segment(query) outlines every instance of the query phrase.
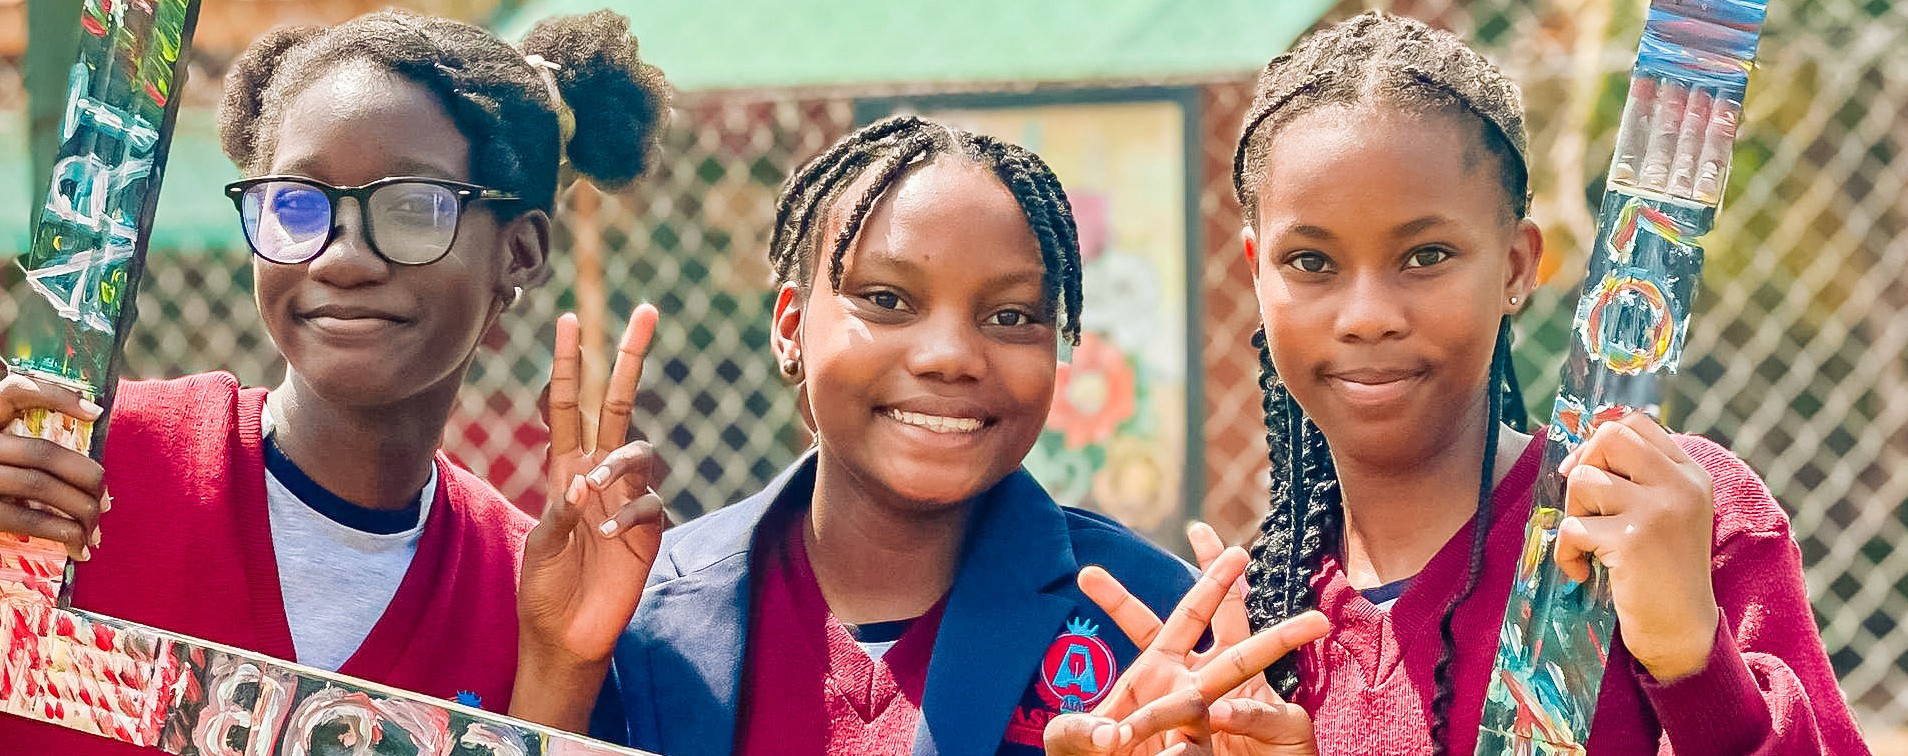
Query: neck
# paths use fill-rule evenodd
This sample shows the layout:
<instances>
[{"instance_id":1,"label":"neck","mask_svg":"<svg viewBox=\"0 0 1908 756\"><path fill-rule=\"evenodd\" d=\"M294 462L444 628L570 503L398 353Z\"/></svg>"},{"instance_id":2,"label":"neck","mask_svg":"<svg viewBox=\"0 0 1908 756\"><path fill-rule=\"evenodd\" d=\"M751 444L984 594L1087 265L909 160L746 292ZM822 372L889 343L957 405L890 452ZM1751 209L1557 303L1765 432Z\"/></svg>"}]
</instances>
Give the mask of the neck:
<instances>
[{"instance_id":1,"label":"neck","mask_svg":"<svg viewBox=\"0 0 1908 756\"><path fill-rule=\"evenodd\" d=\"M802 524L808 557L832 614L845 623L864 623L912 618L927 612L950 588L973 502L930 508L875 495L845 471L835 471L819 460L815 488L809 511Z\"/></svg>"},{"instance_id":2,"label":"neck","mask_svg":"<svg viewBox=\"0 0 1908 756\"><path fill-rule=\"evenodd\" d=\"M1343 495L1343 564L1352 587L1368 588L1415 576L1476 513L1480 494L1480 474L1485 452L1484 416L1453 425L1460 431L1422 446L1429 451L1406 461L1393 454L1365 456L1334 450L1333 457ZM1504 478L1532 437L1506 427L1499 427L1497 448L1493 450L1493 486Z\"/></svg>"},{"instance_id":3,"label":"neck","mask_svg":"<svg viewBox=\"0 0 1908 756\"><path fill-rule=\"evenodd\" d=\"M285 455L316 483L349 502L376 510L400 510L416 502L431 473L431 469L460 381L452 381L400 401L380 406L354 406L328 399L304 382L296 372L289 372L285 380L267 399L276 424L274 439Z\"/></svg>"}]
</instances>

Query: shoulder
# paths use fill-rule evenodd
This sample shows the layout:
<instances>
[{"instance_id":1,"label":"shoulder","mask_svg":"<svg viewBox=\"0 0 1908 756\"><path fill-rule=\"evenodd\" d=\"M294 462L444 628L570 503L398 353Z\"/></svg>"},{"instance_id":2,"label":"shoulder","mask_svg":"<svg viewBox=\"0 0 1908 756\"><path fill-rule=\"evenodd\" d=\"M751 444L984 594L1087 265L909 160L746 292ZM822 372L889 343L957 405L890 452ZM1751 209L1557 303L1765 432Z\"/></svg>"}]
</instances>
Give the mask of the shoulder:
<instances>
[{"instance_id":1,"label":"shoulder","mask_svg":"<svg viewBox=\"0 0 1908 756\"><path fill-rule=\"evenodd\" d=\"M107 443L105 459L131 454L140 458L167 458L198 463L216 457L238 438L233 433L240 419L240 401L251 391L240 391L239 382L230 372L201 372L195 376L165 380L123 380L114 386L111 414L107 420ZM253 399L263 400L263 389L251 389L259 392Z\"/></svg>"},{"instance_id":2,"label":"shoulder","mask_svg":"<svg viewBox=\"0 0 1908 756\"><path fill-rule=\"evenodd\" d=\"M115 386L110 422L117 426L138 427L149 424L162 425L186 421L201 421L208 415L222 412L229 414L237 402L240 385L232 374L224 372L212 372L164 380L122 380Z\"/></svg>"},{"instance_id":3,"label":"shoulder","mask_svg":"<svg viewBox=\"0 0 1908 756\"><path fill-rule=\"evenodd\" d=\"M1062 505L1060 510L1065 520L1075 559L1080 566L1096 565L1105 569L1150 606L1171 608L1189 589L1197 577L1197 571L1185 561L1161 548L1145 537L1105 515Z\"/></svg>"},{"instance_id":4,"label":"shoulder","mask_svg":"<svg viewBox=\"0 0 1908 756\"><path fill-rule=\"evenodd\" d=\"M1743 460L1728 449L1702 436L1676 434L1673 439L1711 478L1715 516L1715 539L1718 546L1739 535L1779 535L1788 538L1790 531L1789 518L1759 475Z\"/></svg>"},{"instance_id":5,"label":"shoulder","mask_svg":"<svg viewBox=\"0 0 1908 756\"><path fill-rule=\"evenodd\" d=\"M651 583L685 574L699 568L745 552L769 502L764 496L757 495L703 515L683 524L672 527L664 532L658 559L651 576Z\"/></svg>"}]
</instances>

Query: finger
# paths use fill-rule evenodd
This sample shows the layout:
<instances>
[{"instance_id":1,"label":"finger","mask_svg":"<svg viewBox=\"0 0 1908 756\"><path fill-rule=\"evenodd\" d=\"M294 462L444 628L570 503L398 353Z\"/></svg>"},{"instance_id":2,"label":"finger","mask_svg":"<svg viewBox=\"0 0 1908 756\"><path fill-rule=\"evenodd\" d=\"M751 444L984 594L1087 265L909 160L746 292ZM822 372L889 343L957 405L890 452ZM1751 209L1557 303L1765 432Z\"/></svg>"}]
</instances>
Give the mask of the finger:
<instances>
[{"instance_id":1,"label":"finger","mask_svg":"<svg viewBox=\"0 0 1908 756\"><path fill-rule=\"evenodd\" d=\"M1596 467L1616 476L1637 481L1659 480L1672 471L1677 462L1646 439L1628 423L1620 420L1600 424L1592 435L1574 454L1574 462L1566 469L1560 470L1567 475L1584 466ZM1654 424L1645 417L1641 422Z\"/></svg>"},{"instance_id":2,"label":"finger","mask_svg":"<svg viewBox=\"0 0 1908 756\"><path fill-rule=\"evenodd\" d=\"M1226 544L1211 526L1201 521L1194 521L1187 527L1187 538L1194 552L1197 563L1201 570L1208 568L1224 550Z\"/></svg>"},{"instance_id":3,"label":"finger","mask_svg":"<svg viewBox=\"0 0 1908 756\"><path fill-rule=\"evenodd\" d=\"M1210 732L1207 716L1208 703L1197 688L1180 688L1147 703L1120 721L1120 744L1126 744L1142 741L1170 730L1179 729L1194 737L1202 736Z\"/></svg>"},{"instance_id":4,"label":"finger","mask_svg":"<svg viewBox=\"0 0 1908 756\"><path fill-rule=\"evenodd\" d=\"M1589 581L1591 573L1591 560L1595 558L1609 567L1616 556L1615 547L1620 541L1622 530L1629 526L1628 518L1617 516L1597 517L1567 517L1560 523L1554 556L1560 570L1572 580L1580 583Z\"/></svg>"},{"instance_id":5,"label":"finger","mask_svg":"<svg viewBox=\"0 0 1908 756\"><path fill-rule=\"evenodd\" d=\"M86 455L48 440L0 433L0 466L24 468L44 472L58 482L84 492L87 497L97 502L104 493L103 466ZM0 495L18 495L38 499L35 491L10 491Z\"/></svg>"},{"instance_id":6,"label":"finger","mask_svg":"<svg viewBox=\"0 0 1908 756\"><path fill-rule=\"evenodd\" d=\"M0 496L25 501L31 501L48 510L47 514L76 522L90 536L97 526L101 503L101 495L99 489L87 490L78 488L42 470L29 468L0 465Z\"/></svg>"},{"instance_id":7,"label":"finger","mask_svg":"<svg viewBox=\"0 0 1908 756\"><path fill-rule=\"evenodd\" d=\"M1652 447L1658 450L1675 463L1694 462L1675 440L1668 429L1656 418L1646 413L1636 412L1622 418L1620 422L1635 432Z\"/></svg>"},{"instance_id":8,"label":"finger","mask_svg":"<svg viewBox=\"0 0 1908 756\"><path fill-rule=\"evenodd\" d=\"M659 316L655 306L643 303L634 310L622 336L599 417L595 450L612 449L623 445L626 441L635 399L640 383L643 366Z\"/></svg>"},{"instance_id":9,"label":"finger","mask_svg":"<svg viewBox=\"0 0 1908 756\"><path fill-rule=\"evenodd\" d=\"M526 554L543 553L560 548L568 541L579 520L583 501L588 489L588 484L582 476L572 476L567 484L560 490L551 491L538 523L526 538L525 547Z\"/></svg>"},{"instance_id":10,"label":"finger","mask_svg":"<svg viewBox=\"0 0 1908 756\"><path fill-rule=\"evenodd\" d=\"M581 368L580 329L575 313L565 313L556 320L555 342L549 387L548 420L550 431L550 454L554 459L580 450L582 438L579 404Z\"/></svg>"},{"instance_id":11,"label":"finger","mask_svg":"<svg viewBox=\"0 0 1908 756\"><path fill-rule=\"evenodd\" d=\"M646 489L644 494L625 504L611 517L597 526L598 532L605 537L617 537L639 524L661 525L663 506L662 498L652 489Z\"/></svg>"},{"instance_id":12,"label":"finger","mask_svg":"<svg viewBox=\"0 0 1908 756\"><path fill-rule=\"evenodd\" d=\"M1207 701L1216 700L1261 673L1275 661L1301 647L1325 636L1331 627L1325 615L1317 611L1307 611L1264 630L1221 652L1196 672L1197 687Z\"/></svg>"},{"instance_id":13,"label":"finger","mask_svg":"<svg viewBox=\"0 0 1908 756\"><path fill-rule=\"evenodd\" d=\"M1209 712L1210 725L1215 732L1241 736L1269 745L1297 748L1315 745L1313 727L1310 717L1300 705L1280 700L1272 702L1236 697L1218 701L1211 706Z\"/></svg>"},{"instance_id":14,"label":"finger","mask_svg":"<svg viewBox=\"0 0 1908 756\"><path fill-rule=\"evenodd\" d=\"M587 473L586 480L592 488L601 491L619 483L626 483L632 488L638 490L654 484L653 473L657 459L652 445L643 440L620 445L614 449L599 463Z\"/></svg>"},{"instance_id":15,"label":"finger","mask_svg":"<svg viewBox=\"0 0 1908 756\"><path fill-rule=\"evenodd\" d=\"M66 388L36 381L24 375L12 374L0 380L0 426L18 417L27 409L42 409L56 411L81 420L95 420L103 413L102 408Z\"/></svg>"},{"instance_id":16,"label":"finger","mask_svg":"<svg viewBox=\"0 0 1908 756\"><path fill-rule=\"evenodd\" d=\"M78 522L54 513L33 509L18 503L0 502L0 532L46 539L62 543L72 558L83 561L89 558L90 532Z\"/></svg>"},{"instance_id":17,"label":"finger","mask_svg":"<svg viewBox=\"0 0 1908 756\"><path fill-rule=\"evenodd\" d=\"M1176 607L1149 648L1181 658L1190 653L1212 620L1215 613L1233 584L1243 573L1247 557L1242 549L1232 547L1225 550L1201 576Z\"/></svg>"},{"instance_id":18,"label":"finger","mask_svg":"<svg viewBox=\"0 0 1908 756\"><path fill-rule=\"evenodd\" d=\"M1115 578L1100 566L1089 566L1082 569L1077 578L1077 583L1083 592L1108 615L1137 648L1144 649L1151 645L1162 624L1152 610L1130 592Z\"/></svg>"},{"instance_id":19,"label":"finger","mask_svg":"<svg viewBox=\"0 0 1908 756\"><path fill-rule=\"evenodd\" d=\"M1050 756L1094 756L1110 753L1117 736L1117 723L1110 719L1084 713L1067 713L1050 720L1043 732L1044 751Z\"/></svg>"},{"instance_id":20,"label":"finger","mask_svg":"<svg viewBox=\"0 0 1908 756\"><path fill-rule=\"evenodd\" d=\"M1568 516L1604 516L1624 513L1633 501L1646 494L1644 488L1635 482L1612 474L1595 465L1579 465L1569 472L1565 489L1565 509Z\"/></svg>"},{"instance_id":21,"label":"finger","mask_svg":"<svg viewBox=\"0 0 1908 756\"><path fill-rule=\"evenodd\" d=\"M1246 583L1243 577L1232 584L1213 619L1212 630L1215 643L1221 646L1231 645L1247 637L1251 631L1245 608ZM1225 542L1211 526L1203 522L1195 521L1188 526L1187 536L1201 569L1209 568L1225 549Z\"/></svg>"}]
</instances>

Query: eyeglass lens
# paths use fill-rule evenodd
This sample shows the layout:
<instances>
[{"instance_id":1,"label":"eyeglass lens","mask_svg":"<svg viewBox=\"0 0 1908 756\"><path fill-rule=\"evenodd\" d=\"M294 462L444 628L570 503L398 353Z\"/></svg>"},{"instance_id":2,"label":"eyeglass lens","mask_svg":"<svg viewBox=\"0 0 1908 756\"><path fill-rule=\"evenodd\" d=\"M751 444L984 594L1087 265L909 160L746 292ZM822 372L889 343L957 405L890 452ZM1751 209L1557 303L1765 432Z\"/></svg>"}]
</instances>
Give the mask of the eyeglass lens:
<instances>
[{"instance_id":1,"label":"eyeglass lens","mask_svg":"<svg viewBox=\"0 0 1908 756\"><path fill-rule=\"evenodd\" d=\"M364 205L370 241L379 253L396 263L414 264L430 263L443 255L454 239L460 206L455 190L429 183L401 182L376 187ZM251 186L243 193L241 204L242 225L250 243L260 256L277 263L296 264L311 260L323 251L335 222L336 205L330 196L318 187L295 181L270 181Z\"/></svg>"}]
</instances>

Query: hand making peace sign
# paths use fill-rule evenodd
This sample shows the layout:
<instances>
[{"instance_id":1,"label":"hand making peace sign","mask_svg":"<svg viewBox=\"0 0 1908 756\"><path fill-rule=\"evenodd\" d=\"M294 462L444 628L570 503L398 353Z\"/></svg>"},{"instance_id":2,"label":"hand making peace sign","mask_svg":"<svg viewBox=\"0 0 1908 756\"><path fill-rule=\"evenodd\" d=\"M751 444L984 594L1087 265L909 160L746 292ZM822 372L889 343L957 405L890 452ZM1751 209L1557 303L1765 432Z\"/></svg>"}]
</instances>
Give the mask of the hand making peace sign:
<instances>
[{"instance_id":1,"label":"hand making peace sign","mask_svg":"<svg viewBox=\"0 0 1908 756\"><path fill-rule=\"evenodd\" d=\"M1164 623L1108 573L1096 566L1083 569L1077 582L1143 651L1102 703L1091 713L1061 715L1046 727L1045 742L1049 755L1070 756L1145 754L1316 754L1310 719L1300 706L1283 701L1265 682L1260 672L1280 657L1323 636L1328 628L1323 614L1308 612L1251 635L1244 607L1243 574L1248 557L1241 548L1227 548L1211 528L1201 523L1189 528L1189 535L1204 572ZM1208 625L1212 628L1213 645L1204 653L1193 650Z\"/></svg>"},{"instance_id":2,"label":"hand making peace sign","mask_svg":"<svg viewBox=\"0 0 1908 756\"><path fill-rule=\"evenodd\" d=\"M548 421L551 437L546 464L547 503L541 521L526 539L518 595L523 666L539 665L556 680L582 669L590 673L572 676L593 695L619 634L630 621L660 546L663 521L662 500L651 488L657 481L654 450L643 440L624 444L645 358L659 315L652 305L637 306L622 337L601 410L593 443L586 443L580 400L581 353L578 321L572 313L559 317L548 401ZM550 697L554 692L545 687L538 694ZM526 680L519 674L520 693Z\"/></svg>"}]
</instances>

